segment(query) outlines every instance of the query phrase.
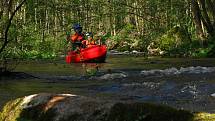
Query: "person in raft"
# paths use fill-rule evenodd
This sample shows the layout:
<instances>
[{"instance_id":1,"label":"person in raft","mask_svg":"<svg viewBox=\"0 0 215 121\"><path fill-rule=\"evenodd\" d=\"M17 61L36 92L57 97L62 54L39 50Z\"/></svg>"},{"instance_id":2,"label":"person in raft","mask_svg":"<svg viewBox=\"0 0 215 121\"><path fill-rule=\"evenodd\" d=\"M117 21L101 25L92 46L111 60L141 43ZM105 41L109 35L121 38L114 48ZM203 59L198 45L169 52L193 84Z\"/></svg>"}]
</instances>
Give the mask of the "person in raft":
<instances>
[{"instance_id":1,"label":"person in raft","mask_svg":"<svg viewBox=\"0 0 215 121\"><path fill-rule=\"evenodd\" d=\"M82 26L79 24L74 24L73 27L74 32L75 30L75 34L73 34L73 35L69 37L69 39L72 43L72 50L74 51L78 51L82 46L82 42L84 39L84 34L82 32Z\"/></svg>"},{"instance_id":2,"label":"person in raft","mask_svg":"<svg viewBox=\"0 0 215 121\"><path fill-rule=\"evenodd\" d=\"M93 36L92 32L87 32L89 33L86 33L87 40L85 40L82 42L83 46L84 44L86 48L94 46L96 43L94 39L93 40Z\"/></svg>"}]
</instances>

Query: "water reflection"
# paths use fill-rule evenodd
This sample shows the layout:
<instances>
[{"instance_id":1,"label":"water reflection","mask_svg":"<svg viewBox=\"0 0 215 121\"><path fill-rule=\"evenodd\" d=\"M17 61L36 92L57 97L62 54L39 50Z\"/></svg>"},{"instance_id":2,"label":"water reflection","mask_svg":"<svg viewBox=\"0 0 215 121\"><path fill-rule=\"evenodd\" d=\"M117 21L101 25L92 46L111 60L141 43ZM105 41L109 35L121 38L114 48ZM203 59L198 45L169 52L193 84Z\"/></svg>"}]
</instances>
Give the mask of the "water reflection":
<instances>
[{"instance_id":1,"label":"water reflection","mask_svg":"<svg viewBox=\"0 0 215 121\"><path fill-rule=\"evenodd\" d=\"M103 66L103 64L101 63L82 63L82 67L85 73L83 74L86 76L93 76L98 74L100 70Z\"/></svg>"}]
</instances>

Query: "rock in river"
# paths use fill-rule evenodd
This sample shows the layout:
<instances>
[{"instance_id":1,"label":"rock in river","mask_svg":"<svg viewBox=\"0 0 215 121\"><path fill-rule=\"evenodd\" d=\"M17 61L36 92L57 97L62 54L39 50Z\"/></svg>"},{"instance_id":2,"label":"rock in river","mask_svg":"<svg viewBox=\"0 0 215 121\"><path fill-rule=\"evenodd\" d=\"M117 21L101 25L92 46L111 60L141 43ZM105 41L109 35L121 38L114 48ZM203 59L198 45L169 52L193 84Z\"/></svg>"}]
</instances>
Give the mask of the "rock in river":
<instances>
[{"instance_id":1,"label":"rock in river","mask_svg":"<svg viewBox=\"0 0 215 121\"><path fill-rule=\"evenodd\" d=\"M111 80L115 79L119 79L127 77L128 75L124 73L113 73L109 74L106 74L99 77L96 77L96 79L101 80L106 80L111 79Z\"/></svg>"},{"instance_id":2,"label":"rock in river","mask_svg":"<svg viewBox=\"0 0 215 121\"><path fill-rule=\"evenodd\" d=\"M205 121L206 117L208 121L214 121L215 114L201 113L192 113L188 111L174 109L170 107L164 106L145 103L118 102L110 101L102 101L98 99L81 96L77 95L69 94L51 94L44 93L38 94L28 96L11 101L6 104L3 109L0 113L0 121L137 121L135 120L144 121L201 121Z\"/></svg>"}]
</instances>

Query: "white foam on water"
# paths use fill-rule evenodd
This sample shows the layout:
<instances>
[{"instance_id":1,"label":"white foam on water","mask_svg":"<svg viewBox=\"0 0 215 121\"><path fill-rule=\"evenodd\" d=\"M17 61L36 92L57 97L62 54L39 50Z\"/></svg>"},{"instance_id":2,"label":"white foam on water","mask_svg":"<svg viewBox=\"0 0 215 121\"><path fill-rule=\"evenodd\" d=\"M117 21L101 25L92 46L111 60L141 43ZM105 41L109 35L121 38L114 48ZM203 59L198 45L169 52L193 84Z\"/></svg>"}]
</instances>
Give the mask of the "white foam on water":
<instances>
[{"instance_id":1,"label":"white foam on water","mask_svg":"<svg viewBox=\"0 0 215 121\"><path fill-rule=\"evenodd\" d=\"M127 74L121 73L113 73L111 74L106 74L100 77L97 78L101 80L112 79L118 79L127 77Z\"/></svg>"},{"instance_id":2,"label":"white foam on water","mask_svg":"<svg viewBox=\"0 0 215 121\"><path fill-rule=\"evenodd\" d=\"M141 73L140 74L144 76L151 76L156 75L154 76L170 75L186 74L193 74L208 73L215 72L215 67L204 67L198 66L196 67L185 67L187 68L182 67L179 69L178 69L174 67L162 70L157 69L149 70L145 70L141 71Z\"/></svg>"}]
</instances>

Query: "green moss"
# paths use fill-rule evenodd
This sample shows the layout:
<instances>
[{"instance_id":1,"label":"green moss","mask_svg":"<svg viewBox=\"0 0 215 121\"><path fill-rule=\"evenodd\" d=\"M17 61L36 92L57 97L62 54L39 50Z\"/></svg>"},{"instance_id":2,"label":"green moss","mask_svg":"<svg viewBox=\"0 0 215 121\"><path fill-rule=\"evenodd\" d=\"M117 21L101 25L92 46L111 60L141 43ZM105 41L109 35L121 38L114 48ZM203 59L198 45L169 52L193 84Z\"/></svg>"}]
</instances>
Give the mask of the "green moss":
<instances>
[{"instance_id":1,"label":"green moss","mask_svg":"<svg viewBox=\"0 0 215 121\"><path fill-rule=\"evenodd\" d=\"M0 114L0 121L17 121L17 119L15 118L19 117L22 111L20 108L20 105L22 101L22 98L19 98L13 101L8 102L4 107L1 113Z\"/></svg>"},{"instance_id":2,"label":"green moss","mask_svg":"<svg viewBox=\"0 0 215 121\"><path fill-rule=\"evenodd\" d=\"M192 121L215 121L215 114L205 113L194 113L194 120Z\"/></svg>"},{"instance_id":3,"label":"green moss","mask_svg":"<svg viewBox=\"0 0 215 121\"><path fill-rule=\"evenodd\" d=\"M22 98L19 98L13 101L8 102L4 107L1 113L0 114L0 121L52 121L54 117L56 114L54 109L49 109L49 110L45 112L44 110L44 106L43 104L28 108L24 109L21 108L21 106Z\"/></svg>"}]
</instances>

